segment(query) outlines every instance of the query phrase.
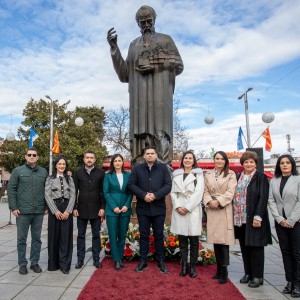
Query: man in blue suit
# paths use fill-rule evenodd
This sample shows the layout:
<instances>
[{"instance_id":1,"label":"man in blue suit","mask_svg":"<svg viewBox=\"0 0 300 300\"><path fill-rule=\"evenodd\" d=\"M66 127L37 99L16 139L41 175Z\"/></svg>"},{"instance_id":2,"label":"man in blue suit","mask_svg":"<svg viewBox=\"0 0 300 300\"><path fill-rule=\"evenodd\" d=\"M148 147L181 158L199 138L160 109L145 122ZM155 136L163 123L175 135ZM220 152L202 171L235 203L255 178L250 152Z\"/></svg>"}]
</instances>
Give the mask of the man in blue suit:
<instances>
[{"instance_id":1,"label":"man in blue suit","mask_svg":"<svg viewBox=\"0 0 300 300\"><path fill-rule=\"evenodd\" d=\"M166 208L165 197L171 190L172 183L169 171L167 166L157 161L157 155L155 147L151 146L147 146L144 150L144 156L145 162L134 167L129 182L129 188L136 197L137 201L136 209L140 231L140 253L141 259L139 264L136 269L137 272L141 272L147 268L147 259L149 248L149 239L151 225L153 230L156 258L158 262L158 267L162 273L167 273L168 271L164 263L164 224L166 213Z\"/></svg>"}]
</instances>

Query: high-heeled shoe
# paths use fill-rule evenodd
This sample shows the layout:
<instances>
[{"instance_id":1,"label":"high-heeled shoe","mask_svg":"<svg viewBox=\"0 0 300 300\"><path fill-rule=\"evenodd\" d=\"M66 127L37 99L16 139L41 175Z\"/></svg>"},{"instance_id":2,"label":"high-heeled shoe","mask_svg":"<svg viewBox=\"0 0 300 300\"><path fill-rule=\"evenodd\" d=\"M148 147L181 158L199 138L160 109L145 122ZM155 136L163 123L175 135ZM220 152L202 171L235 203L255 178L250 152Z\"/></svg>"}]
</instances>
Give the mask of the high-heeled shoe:
<instances>
[{"instance_id":1,"label":"high-heeled shoe","mask_svg":"<svg viewBox=\"0 0 300 300\"><path fill-rule=\"evenodd\" d=\"M121 268L125 268L125 264L121 259L120 261L120 266Z\"/></svg>"},{"instance_id":2,"label":"high-heeled shoe","mask_svg":"<svg viewBox=\"0 0 300 300\"><path fill-rule=\"evenodd\" d=\"M292 282L287 282L287 284L283 290L282 293L285 294L291 294L293 288L292 287Z\"/></svg>"}]
</instances>

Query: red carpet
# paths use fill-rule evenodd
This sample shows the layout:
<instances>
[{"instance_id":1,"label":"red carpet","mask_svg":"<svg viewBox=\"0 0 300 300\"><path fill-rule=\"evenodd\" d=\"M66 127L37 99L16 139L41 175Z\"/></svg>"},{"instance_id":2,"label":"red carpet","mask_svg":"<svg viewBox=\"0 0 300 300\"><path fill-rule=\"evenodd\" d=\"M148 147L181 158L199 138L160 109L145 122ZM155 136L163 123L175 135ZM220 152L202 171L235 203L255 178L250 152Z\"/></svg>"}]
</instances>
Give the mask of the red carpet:
<instances>
[{"instance_id":1,"label":"red carpet","mask_svg":"<svg viewBox=\"0 0 300 300\"><path fill-rule=\"evenodd\" d=\"M178 299L201 299L209 300L232 299L236 300L245 299L235 286L229 280L227 284L221 285L217 281L211 278L215 273L216 269L216 265L204 266L198 266L197 269L198 276L196 278L184 277L179 277L179 273L181 268L180 264L175 262L169 263L165 263L170 273L166 274L161 273L157 268L155 262L148 262L148 269L141 273L138 273L134 270L137 265L137 262L126 263L126 268L119 271L113 270L114 262L107 258L102 261L103 268L96 270L78 297L79 300L106 299L128 299L132 300L145 299L157 300Z\"/></svg>"}]
</instances>

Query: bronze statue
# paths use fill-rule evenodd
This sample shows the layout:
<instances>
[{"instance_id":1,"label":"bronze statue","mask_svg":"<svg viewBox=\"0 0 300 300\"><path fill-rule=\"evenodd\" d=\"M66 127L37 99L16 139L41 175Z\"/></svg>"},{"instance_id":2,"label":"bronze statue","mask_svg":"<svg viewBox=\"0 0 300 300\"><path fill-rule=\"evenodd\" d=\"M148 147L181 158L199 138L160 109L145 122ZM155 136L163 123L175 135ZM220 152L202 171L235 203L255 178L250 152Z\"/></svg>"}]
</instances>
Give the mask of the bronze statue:
<instances>
[{"instance_id":1,"label":"bronze statue","mask_svg":"<svg viewBox=\"0 0 300 300\"><path fill-rule=\"evenodd\" d=\"M130 44L126 61L123 58L117 44L117 34L113 27L108 31L107 38L109 44L114 68L121 82L129 82L129 87L130 103L129 107L130 113L130 146L133 163L141 162L143 158L142 151L147 145L155 146L157 150L158 160L164 163L170 163L173 155L172 151L173 145L173 96L175 85L175 77L183 71L183 63L174 41L169 35L155 32L154 26L156 17L156 13L152 7L144 5L136 12L136 20L140 28L142 35L134 40Z\"/></svg>"}]
</instances>

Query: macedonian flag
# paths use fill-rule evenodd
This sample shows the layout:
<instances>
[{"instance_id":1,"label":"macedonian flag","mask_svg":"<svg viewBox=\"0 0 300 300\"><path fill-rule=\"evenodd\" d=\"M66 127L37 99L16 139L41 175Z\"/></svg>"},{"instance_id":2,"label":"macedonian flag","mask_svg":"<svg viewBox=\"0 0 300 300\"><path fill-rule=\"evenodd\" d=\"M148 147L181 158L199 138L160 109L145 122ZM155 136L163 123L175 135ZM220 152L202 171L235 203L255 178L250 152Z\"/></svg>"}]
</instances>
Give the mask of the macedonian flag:
<instances>
[{"instance_id":1,"label":"macedonian flag","mask_svg":"<svg viewBox=\"0 0 300 300\"><path fill-rule=\"evenodd\" d=\"M55 153L59 154L60 152L60 148L58 134L58 133L57 129L55 134L54 141L54 145L52 149L52 152Z\"/></svg>"},{"instance_id":2,"label":"macedonian flag","mask_svg":"<svg viewBox=\"0 0 300 300\"><path fill-rule=\"evenodd\" d=\"M272 147L272 143L270 133L269 128L268 126L262 134L262 136L266 139L265 146L265 150L267 151L271 151Z\"/></svg>"}]
</instances>

